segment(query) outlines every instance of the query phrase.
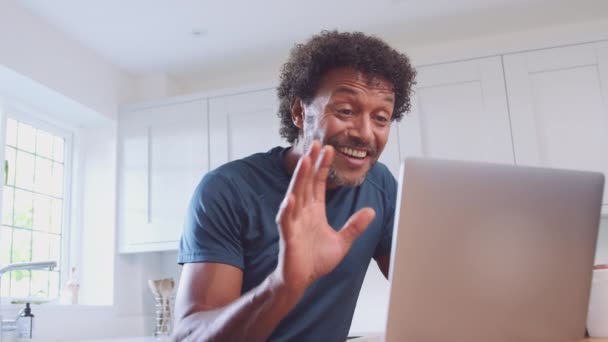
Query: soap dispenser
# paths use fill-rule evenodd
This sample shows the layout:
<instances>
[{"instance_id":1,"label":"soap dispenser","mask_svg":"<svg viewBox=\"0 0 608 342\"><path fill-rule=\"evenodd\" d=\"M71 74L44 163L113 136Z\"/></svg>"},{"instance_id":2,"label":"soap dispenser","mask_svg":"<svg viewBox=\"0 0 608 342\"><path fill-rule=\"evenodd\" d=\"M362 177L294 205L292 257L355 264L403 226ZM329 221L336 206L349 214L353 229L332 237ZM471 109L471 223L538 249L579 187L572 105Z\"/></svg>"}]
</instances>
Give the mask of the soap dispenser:
<instances>
[{"instance_id":1,"label":"soap dispenser","mask_svg":"<svg viewBox=\"0 0 608 342\"><path fill-rule=\"evenodd\" d=\"M33 331L33 324L34 316L31 312L30 303L26 303L26 307L21 311L19 316L16 322L16 330L18 339L32 339Z\"/></svg>"}]
</instances>

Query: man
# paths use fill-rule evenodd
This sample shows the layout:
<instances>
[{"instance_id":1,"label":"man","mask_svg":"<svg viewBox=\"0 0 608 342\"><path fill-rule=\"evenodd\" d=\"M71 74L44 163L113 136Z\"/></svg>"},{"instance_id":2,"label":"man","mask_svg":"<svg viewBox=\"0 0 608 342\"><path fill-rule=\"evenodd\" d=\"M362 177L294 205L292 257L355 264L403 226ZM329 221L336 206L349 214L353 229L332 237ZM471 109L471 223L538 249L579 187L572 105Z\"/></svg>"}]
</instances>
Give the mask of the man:
<instances>
[{"instance_id":1,"label":"man","mask_svg":"<svg viewBox=\"0 0 608 342\"><path fill-rule=\"evenodd\" d=\"M339 33L321 32L305 44L296 46L282 71L278 94L280 101L281 135L293 145L289 148L277 148L226 164L207 174L195 191L186 220L178 260L183 267L176 303L175 339L194 341L344 341L348 333L358 295L370 260L374 257L386 277L388 269L397 184L385 166L376 162L388 139L391 121L399 119L410 107L409 97L415 74L407 57L399 53L380 40L360 33Z\"/></svg>"}]
</instances>

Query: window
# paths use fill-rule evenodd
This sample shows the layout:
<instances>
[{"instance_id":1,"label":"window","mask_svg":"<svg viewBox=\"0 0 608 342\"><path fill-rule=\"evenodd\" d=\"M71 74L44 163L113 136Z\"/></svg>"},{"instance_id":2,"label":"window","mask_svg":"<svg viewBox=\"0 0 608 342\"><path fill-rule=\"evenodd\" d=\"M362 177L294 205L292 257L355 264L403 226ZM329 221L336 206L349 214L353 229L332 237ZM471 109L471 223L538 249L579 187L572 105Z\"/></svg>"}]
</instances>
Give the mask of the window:
<instances>
[{"instance_id":1,"label":"window","mask_svg":"<svg viewBox=\"0 0 608 342\"><path fill-rule=\"evenodd\" d=\"M66 265L65 254L67 238L67 197L69 186L69 161L70 141L69 136L46 124L29 124L9 116L6 123L5 156L5 173L2 208L2 225L0 229L0 265L15 263L55 260L59 266L53 270L14 271L2 275L0 287L0 296L6 297L46 299L56 299L59 294L60 275Z\"/></svg>"}]
</instances>

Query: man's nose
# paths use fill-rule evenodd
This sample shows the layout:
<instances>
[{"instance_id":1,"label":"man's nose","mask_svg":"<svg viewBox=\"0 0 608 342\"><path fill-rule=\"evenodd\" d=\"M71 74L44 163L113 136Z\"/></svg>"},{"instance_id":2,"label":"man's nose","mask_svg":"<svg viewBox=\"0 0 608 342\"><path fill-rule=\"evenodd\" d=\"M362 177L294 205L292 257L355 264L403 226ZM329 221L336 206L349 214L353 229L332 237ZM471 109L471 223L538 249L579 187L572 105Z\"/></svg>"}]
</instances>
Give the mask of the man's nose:
<instances>
[{"instance_id":1,"label":"man's nose","mask_svg":"<svg viewBox=\"0 0 608 342\"><path fill-rule=\"evenodd\" d=\"M373 128L371 118L369 115L360 115L355 121L350 133L351 136L356 137L360 139L367 144L371 144L373 140Z\"/></svg>"}]
</instances>

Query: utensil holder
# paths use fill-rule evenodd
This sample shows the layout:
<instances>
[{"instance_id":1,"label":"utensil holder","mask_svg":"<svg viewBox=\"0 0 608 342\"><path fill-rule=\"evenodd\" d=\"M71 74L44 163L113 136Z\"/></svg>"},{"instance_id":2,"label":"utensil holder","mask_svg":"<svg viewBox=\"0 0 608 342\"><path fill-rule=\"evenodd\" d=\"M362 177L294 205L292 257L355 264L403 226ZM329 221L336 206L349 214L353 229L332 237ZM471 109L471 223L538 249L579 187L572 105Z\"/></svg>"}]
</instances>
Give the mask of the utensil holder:
<instances>
[{"instance_id":1,"label":"utensil holder","mask_svg":"<svg viewBox=\"0 0 608 342\"><path fill-rule=\"evenodd\" d=\"M167 297L155 296L155 327L154 336L167 336L171 334L173 328L174 300L174 295Z\"/></svg>"}]
</instances>

